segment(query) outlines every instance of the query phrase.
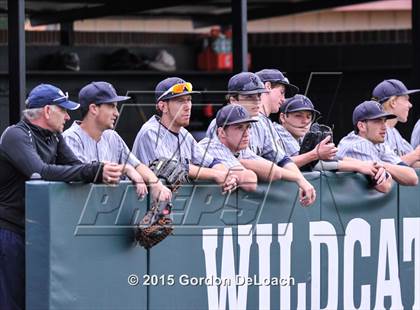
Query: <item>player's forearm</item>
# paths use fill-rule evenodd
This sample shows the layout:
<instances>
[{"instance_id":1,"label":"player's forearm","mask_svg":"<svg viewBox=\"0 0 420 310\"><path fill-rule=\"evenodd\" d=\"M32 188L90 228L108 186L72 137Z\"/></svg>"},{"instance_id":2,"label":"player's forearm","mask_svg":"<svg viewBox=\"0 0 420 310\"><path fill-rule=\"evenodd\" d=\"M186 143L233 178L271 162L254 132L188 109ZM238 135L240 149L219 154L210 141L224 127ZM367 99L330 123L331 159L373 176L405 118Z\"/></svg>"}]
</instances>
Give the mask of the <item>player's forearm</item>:
<instances>
[{"instance_id":1,"label":"player's forearm","mask_svg":"<svg viewBox=\"0 0 420 310\"><path fill-rule=\"evenodd\" d=\"M282 178L282 169L272 162L264 159L257 159L259 160L251 159L241 159L240 161L243 166L248 169L253 171L259 177L257 178L264 181L268 181L277 180Z\"/></svg>"},{"instance_id":2,"label":"player's forearm","mask_svg":"<svg viewBox=\"0 0 420 310\"><path fill-rule=\"evenodd\" d=\"M243 159L239 161L247 168L253 171L257 174L258 178L264 181L270 181L282 179L293 182L300 182L305 179L300 171L294 163L288 163L282 168L271 162L263 159L261 160L245 160Z\"/></svg>"},{"instance_id":3,"label":"player's forearm","mask_svg":"<svg viewBox=\"0 0 420 310\"><path fill-rule=\"evenodd\" d=\"M420 160L418 153L420 153L416 150L413 151L403 156L401 156L402 161L406 163L407 165L412 166L418 161Z\"/></svg>"},{"instance_id":4,"label":"player's forearm","mask_svg":"<svg viewBox=\"0 0 420 310\"><path fill-rule=\"evenodd\" d=\"M157 177L149 167L141 163L136 167L136 171L140 174L147 184L150 185L157 183L159 180Z\"/></svg>"},{"instance_id":5,"label":"player's forearm","mask_svg":"<svg viewBox=\"0 0 420 310\"><path fill-rule=\"evenodd\" d=\"M359 160L354 159L352 160L339 160L338 163L338 170L342 172L358 172L362 173L359 168Z\"/></svg>"},{"instance_id":6,"label":"player's forearm","mask_svg":"<svg viewBox=\"0 0 420 310\"><path fill-rule=\"evenodd\" d=\"M282 176L283 174L282 179L289 181L298 183L298 185L299 185L305 181L306 181L302 173L297 166L293 163L288 163L283 167Z\"/></svg>"},{"instance_id":7,"label":"player's forearm","mask_svg":"<svg viewBox=\"0 0 420 310\"><path fill-rule=\"evenodd\" d=\"M132 166L127 164L126 166L125 164L124 172L128 177L131 180L135 183L144 183L144 180L140 173Z\"/></svg>"},{"instance_id":8,"label":"player's forearm","mask_svg":"<svg viewBox=\"0 0 420 310\"><path fill-rule=\"evenodd\" d=\"M215 181L217 172L218 173L223 172L222 170L209 168L196 166L197 165L190 164L189 167L189 177L193 180L211 180ZM227 175L227 170L226 173Z\"/></svg>"},{"instance_id":9,"label":"player's forearm","mask_svg":"<svg viewBox=\"0 0 420 310\"><path fill-rule=\"evenodd\" d=\"M304 154L293 156L291 158L295 164L299 167L301 167L309 163L318 159L318 157L314 149L311 151Z\"/></svg>"},{"instance_id":10,"label":"player's forearm","mask_svg":"<svg viewBox=\"0 0 420 310\"><path fill-rule=\"evenodd\" d=\"M391 164L387 163L383 163L384 168L388 171L395 180L400 184L409 186L413 186L417 185L418 181L418 178L416 173L415 170L409 167L398 165Z\"/></svg>"},{"instance_id":11,"label":"player's forearm","mask_svg":"<svg viewBox=\"0 0 420 310\"><path fill-rule=\"evenodd\" d=\"M248 191L255 191L257 187L257 185L258 179L256 173L250 170L243 167L240 168L242 169L236 169L235 167L230 170L238 177L238 184L243 190Z\"/></svg>"}]
</instances>

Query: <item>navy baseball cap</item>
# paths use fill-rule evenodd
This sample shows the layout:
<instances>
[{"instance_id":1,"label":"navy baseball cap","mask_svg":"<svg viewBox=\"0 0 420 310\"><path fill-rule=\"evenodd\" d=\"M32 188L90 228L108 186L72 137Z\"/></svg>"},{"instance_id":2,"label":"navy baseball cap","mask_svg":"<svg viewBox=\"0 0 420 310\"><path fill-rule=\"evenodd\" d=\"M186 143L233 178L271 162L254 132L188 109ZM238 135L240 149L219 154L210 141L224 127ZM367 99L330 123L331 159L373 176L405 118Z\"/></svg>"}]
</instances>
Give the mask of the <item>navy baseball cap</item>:
<instances>
[{"instance_id":1,"label":"navy baseball cap","mask_svg":"<svg viewBox=\"0 0 420 310\"><path fill-rule=\"evenodd\" d=\"M381 104L376 101L371 100L369 101L365 101L357 106L354 110L353 113L353 125L356 125L360 121L368 120L372 120L385 117L387 119L391 119L396 118L396 115L389 113L385 112Z\"/></svg>"},{"instance_id":2,"label":"navy baseball cap","mask_svg":"<svg viewBox=\"0 0 420 310\"><path fill-rule=\"evenodd\" d=\"M282 113L288 113L302 111L309 111L313 113L315 117L321 114L318 110L315 109L313 104L309 98L303 95L299 94L296 95L286 100L284 104L281 106L280 111Z\"/></svg>"},{"instance_id":3,"label":"navy baseball cap","mask_svg":"<svg viewBox=\"0 0 420 310\"><path fill-rule=\"evenodd\" d=\"M416 89L408 90L406 86L400 81L396 79L389 79L383 81L377 85L374 89L372 93L372 99L382 103L386 101L393 96L397 96L408 95L412 93L420 92L420 89Z\"/></svg>"},{"instance_id":4,"label":"navy baseball cap","mask_svg":"<svg viewBox=\"0 0 420 310\"><path fill-rule=\"evenodd\" d=\"M299 88L289 82L288 78L285 77L282 72L276 69L264 69L255 73L261 80L263 83L267 82L278 83L284 85L286 90L286 97L291 97L298 93L299 92Z\"/></svg>"},{"instance_id":5,"label":"navy baseball cap","mask_svg":"<svg viewBox=\"0 0 420 310\"><path fill-rule=\"evenodd\" d=\"M228 104L222 108L218 111L216 117L216 121L217 127L222 127L235 124L246 123L257 122L257 119L251 117L246 109L242 106L238 104Z\"/></svg>"},{"instance_id":6,"label":"navy baseball cap","mask_svg":"<svg viewBox=\"0 0 420 310\"><path fill-rule=\"evenodd\" d=\"M57 105L63 108L70 110L74 110L78 109L80 105L78 103L68 100L69 96L60 89L50 84L40 84L31 90L28 97L25 102L28 109L41 108L47 105Z\"/></svg>"},{"instance_id":7,"label":"navy baseball cap","mask_svg":"<svg viewBox=\"0 0 420 310\"><path fill-rule=\"evenodd\" d=\"M79 93L79 101L82 106L88 106L92 103L98 104L111 103L115 102L124 101L131 98L130 97L117 95L116 91L112 84L106 82L100 81L98 82L92 82L88 84L81 89Z\"/></svg>"},{"instance_id":8,"label":"navy baseball cap","mask_svg":"<svg viewBox=\"0 0 420 310\"><path fill-rule=\"evenodd\" d=\"M231 77L228 83L228 92L232 94L239 94L246 95L255 94L266 93L268 92L260 79L256 74L249 72L242 72Z\"/></svg>"},{"instance_id":9,"label":"navy baseball cap","mask_svg":"<svg viewBox=\"0 0 420 310\"><path fill-rule=\"evenodd\" d=\"M192 91L192 84L178 77L170 77L165 79L158 83L155 89L155 95L156 103L160 101L167 100L178 97L191 94L196 94L201 92L197 91Z\"/></svg>"}]
</instances>

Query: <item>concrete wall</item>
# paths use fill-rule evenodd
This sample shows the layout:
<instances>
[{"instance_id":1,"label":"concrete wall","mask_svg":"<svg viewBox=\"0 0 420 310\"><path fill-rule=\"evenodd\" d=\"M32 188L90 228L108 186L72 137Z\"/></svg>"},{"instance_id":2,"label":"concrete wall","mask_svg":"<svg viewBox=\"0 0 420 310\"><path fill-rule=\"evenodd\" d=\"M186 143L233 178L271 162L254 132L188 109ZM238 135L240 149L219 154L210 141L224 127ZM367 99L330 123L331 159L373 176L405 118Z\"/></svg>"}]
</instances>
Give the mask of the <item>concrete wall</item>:
<instances>
[{"instance_id":1,"label":"concrete wall","mask_svg":"<svg viewBox=\"0 0 420 310\"><path fill-rule=\"evenodd\" d=\"M228 196L222 196L217 186L203 183L183 186L174 197L174 234L147 252L133 243L134 224L144 213L148 205L146 200L137 201L132 187L127 182L116 187L36 181L28 182L26 189L27 309L265 309L349 309L360 305L361 309L381 308L416 309L420 306L420 187L395 187L386 195L367 188L367 181L362 175L352 174L312 173L306 175L317 191L317 202L308 208L302 208L297 200L297 188L293 183L281 182L260 185L256 193L236 192ZM226 285L216 285L223 280Z\"/></svg>"}]
</instances>

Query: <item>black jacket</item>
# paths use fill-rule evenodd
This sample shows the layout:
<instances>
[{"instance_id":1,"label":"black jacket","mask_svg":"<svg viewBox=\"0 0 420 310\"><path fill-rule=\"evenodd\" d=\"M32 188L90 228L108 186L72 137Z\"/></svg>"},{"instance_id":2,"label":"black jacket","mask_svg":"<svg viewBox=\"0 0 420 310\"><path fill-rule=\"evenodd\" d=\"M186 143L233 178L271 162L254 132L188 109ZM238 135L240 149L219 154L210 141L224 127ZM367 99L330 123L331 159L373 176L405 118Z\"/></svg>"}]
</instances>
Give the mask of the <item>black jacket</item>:
<instances>
[{"instance_id":1,"label":"black jacket","mask_svg":"<svg viewBox=\"0 0 420 310\"><path fill-rule=\"evenodd\" d=\"M61 134L57 134L34 125L28 121L23 120L15 125L8 127L3 133L0 139L0 227L11 230L24 235L25 207L25 182L30 179L34 173L38 173L43 180L56 181L74 181L97 182L102 181L102 163L83 164L79 161L65 142Z\"/></svg>"}]
</instances>

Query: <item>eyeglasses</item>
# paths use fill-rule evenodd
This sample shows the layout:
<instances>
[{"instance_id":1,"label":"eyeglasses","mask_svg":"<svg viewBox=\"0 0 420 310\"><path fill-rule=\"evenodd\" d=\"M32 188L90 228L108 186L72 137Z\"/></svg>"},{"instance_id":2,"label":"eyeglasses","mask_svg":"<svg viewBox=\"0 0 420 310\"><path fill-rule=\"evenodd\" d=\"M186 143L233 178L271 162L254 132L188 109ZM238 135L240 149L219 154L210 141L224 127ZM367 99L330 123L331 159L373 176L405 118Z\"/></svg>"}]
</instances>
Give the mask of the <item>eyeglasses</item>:
<instances>
[{"instance_id":1,"label":"eyeglasses","mask_svg":"<svg viewBox=\"0 0 420 310\"><path fill-rule=\"evenodd\" d=\"M191 83L190 82L186 82L184 83L179 83L174 85L164 92L157 100L158 101L159 101L163 98L170 93L175 94L180 94L184 92L184 90L187 90L187 92L192 92L193 87Z\"/></svg>"},{"instance_id":2,"label":"eyeglasses","mask_svg":"<svg viewBox=\"0 0 420 310\"><path fill-rule=\"evenodd\" d=\"M68 93L67 91L64 95L64 96L59 97L55 99L53 99L53 102L58 104L63 102L67 101L69 97Z\"/></svg>"}]
</instances>

